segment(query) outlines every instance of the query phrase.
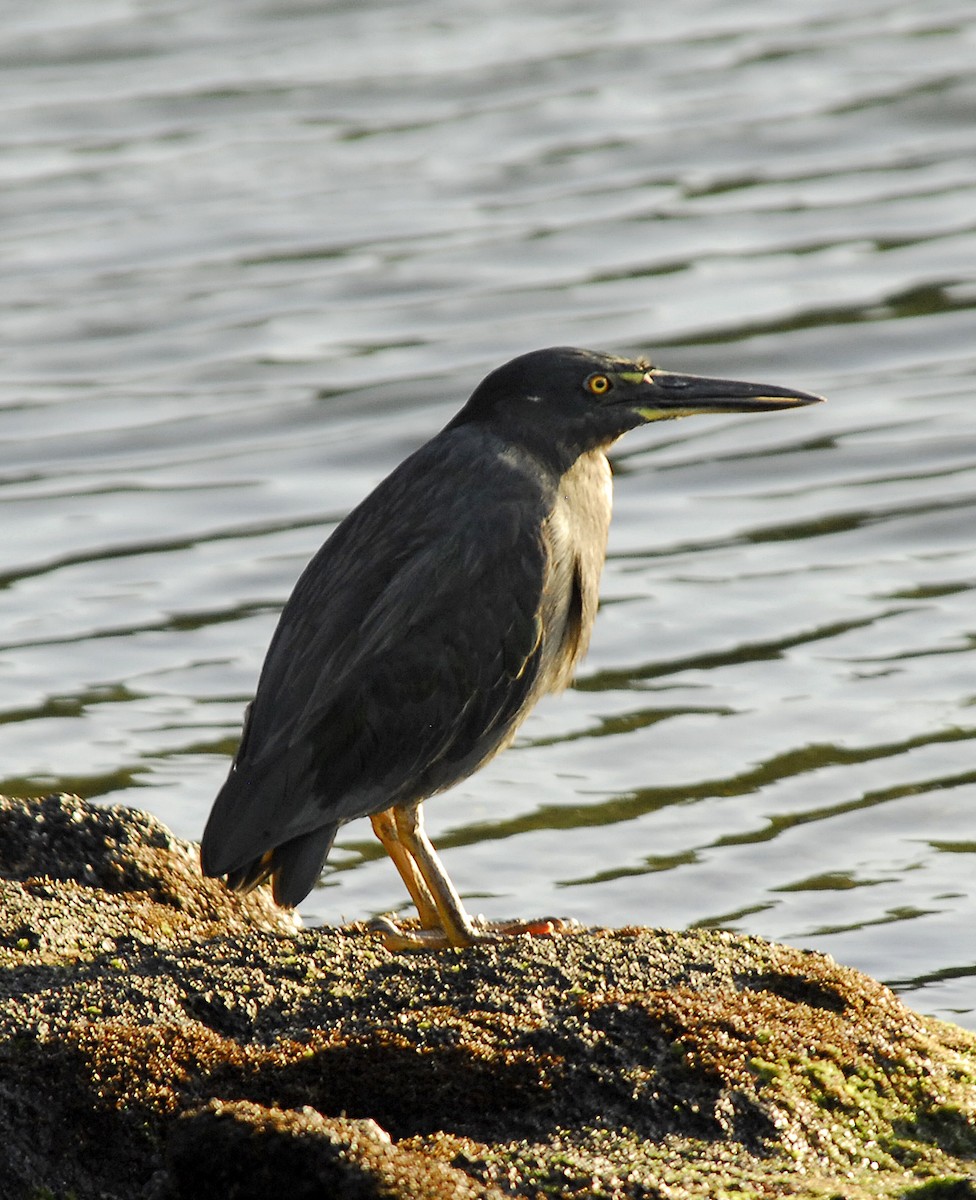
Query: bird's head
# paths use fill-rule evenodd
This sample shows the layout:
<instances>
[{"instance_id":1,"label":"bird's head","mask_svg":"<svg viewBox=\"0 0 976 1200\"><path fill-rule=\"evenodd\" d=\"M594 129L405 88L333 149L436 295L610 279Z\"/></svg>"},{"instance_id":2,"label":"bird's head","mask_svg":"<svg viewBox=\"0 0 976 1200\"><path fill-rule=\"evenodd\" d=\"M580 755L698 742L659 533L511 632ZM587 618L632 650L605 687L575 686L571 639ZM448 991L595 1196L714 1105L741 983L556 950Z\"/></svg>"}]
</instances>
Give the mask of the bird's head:
<instances>
[{"instance_id":1,"label":"bird's head","mask_svg":"<svg viewBox=\"0 0 976 1200\"><path fill-rule=\"evenodd\" d=\"M551 348L527 353L494 370L480 383L451 426L477 421L491 426L504 436L565 467L584 452L609 445L628 430L649 422L705 413L756 412L798 407L822 401L822 397L785 387L671 373L657 368L645 359L630 360L603 353L570 348Z\"/></svg>"}]
</instances>

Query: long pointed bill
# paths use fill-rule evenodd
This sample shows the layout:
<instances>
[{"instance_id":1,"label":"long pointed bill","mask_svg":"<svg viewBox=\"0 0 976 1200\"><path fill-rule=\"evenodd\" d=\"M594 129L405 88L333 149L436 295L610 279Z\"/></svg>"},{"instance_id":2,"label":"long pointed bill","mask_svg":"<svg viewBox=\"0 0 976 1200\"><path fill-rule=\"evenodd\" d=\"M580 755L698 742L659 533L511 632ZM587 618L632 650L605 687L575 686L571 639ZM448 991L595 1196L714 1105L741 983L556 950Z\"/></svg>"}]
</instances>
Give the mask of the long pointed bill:
<instances>
[{"instance_id":1,"label":"long pointed bill","mask_svg":"<svg viewBox=\"0 0 976 1200\"><path fill-rule=\"evenodd\" d=\"M794 408L821 402L824 397L781 386L676 374L654 368L644 374L642 382L648 386L634 406L647 422L698 414L733 412L755 412Z\"/></svg>"}]
</instances>

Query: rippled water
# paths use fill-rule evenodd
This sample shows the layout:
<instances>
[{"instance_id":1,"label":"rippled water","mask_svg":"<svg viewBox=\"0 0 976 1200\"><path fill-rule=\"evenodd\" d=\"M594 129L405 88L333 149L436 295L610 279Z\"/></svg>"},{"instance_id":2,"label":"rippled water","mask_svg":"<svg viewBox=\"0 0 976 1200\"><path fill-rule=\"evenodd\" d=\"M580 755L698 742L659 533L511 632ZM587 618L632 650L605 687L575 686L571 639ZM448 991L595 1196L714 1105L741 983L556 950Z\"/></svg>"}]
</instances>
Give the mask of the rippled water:
<instances>
[{"instance_id":1,"label":"rippled water","mask_svg":"<svg viewBox=\"0 0 976 1200\"><path fill-rule=\"evenodd\" d=\"M0 12L0 791L64 788L153 810L184 836L199 837L281 604L306 559L337 521L400 458L444 423L486 369L527 348L564 343L652 354L672 369L766 379L828 394L830 405L797 413L691 420L632 433L616 454L616 510L600 620L577 688L540 706L515 747L455 792L428 804L428 824L471 908L495 915L556 911L592 923L717 924L827 951L894 984L916 1007L976 1026L976 611L976 75L976 13L970 3L638 3L307 3L43 2ZM332 922L404 905L401 885L363 823L348 826L307 915Z\"/></svg>"}]
</instances>

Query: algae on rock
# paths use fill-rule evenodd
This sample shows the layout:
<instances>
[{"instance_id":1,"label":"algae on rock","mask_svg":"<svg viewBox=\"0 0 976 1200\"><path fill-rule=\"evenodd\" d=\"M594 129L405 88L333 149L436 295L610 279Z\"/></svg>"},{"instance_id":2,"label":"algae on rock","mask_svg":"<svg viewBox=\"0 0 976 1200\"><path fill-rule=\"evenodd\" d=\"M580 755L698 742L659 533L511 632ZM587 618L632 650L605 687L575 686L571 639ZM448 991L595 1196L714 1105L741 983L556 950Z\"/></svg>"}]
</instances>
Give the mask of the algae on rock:
<instances>
[{"instance_id":1,"label":"algae on rock","mask_svg":"<svg viewBox=\"0 0 976 1200\"><path fill-rule=\"evenodd\" d=\"M976 1035L914 1013L878 982L817 954L718 931L606 930L412 955L391 955L361 927L302 929L260 891L241 897L200 876L195 851L147 814L92 806L73 797L0 801L0 1195L171 1200L211 1193L262 1198L279 1189L293 1197L594 1197L615 1200L657 1197L976 1197Z\"/></svg>"}]
</instances>

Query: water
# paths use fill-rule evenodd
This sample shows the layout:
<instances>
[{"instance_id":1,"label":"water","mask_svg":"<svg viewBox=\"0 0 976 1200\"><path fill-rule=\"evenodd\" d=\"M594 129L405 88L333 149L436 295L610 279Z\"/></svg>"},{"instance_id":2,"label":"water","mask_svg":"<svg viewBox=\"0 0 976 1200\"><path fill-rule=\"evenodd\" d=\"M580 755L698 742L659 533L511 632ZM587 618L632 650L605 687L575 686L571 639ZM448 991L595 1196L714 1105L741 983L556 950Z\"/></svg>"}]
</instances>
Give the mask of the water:
<instances>
[{"instance_id":1,"label":"water","mask_svg":"<svg viewBox=\"0 0 976 1200\"><path fill-rule=\"evenodd\" d=\"M513 748L460 789L427 805L428 825L470 907L494 915L559 912L592 923L716 924L826 951L891 983L916 1007L976 1027L976 716L976 405L976 16L970 3L695 3L650 9L636 0L484 4L156 3L50 1L0 12L0 791L62 788L155 811L182 836L199 837L280 607L303 564L341 516L406 453L443 424L486 370L519 351L557 343L646 352L671 369L768 380L828 394L830 404L798 413L690 420L632 433L616 454L616 510L600 620L577 688L540 706ZM331 922L404 906L403 888L363 822L347 828L306 914Z\"/></svg>"}]
</instances>

